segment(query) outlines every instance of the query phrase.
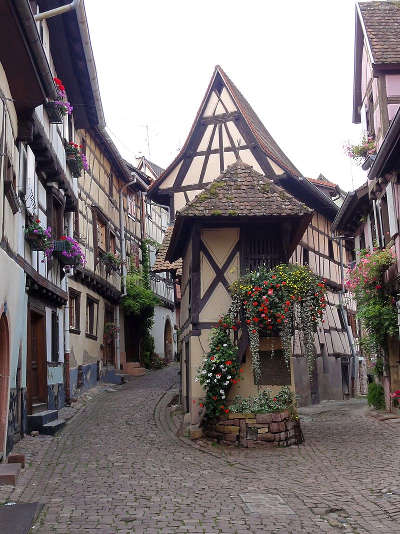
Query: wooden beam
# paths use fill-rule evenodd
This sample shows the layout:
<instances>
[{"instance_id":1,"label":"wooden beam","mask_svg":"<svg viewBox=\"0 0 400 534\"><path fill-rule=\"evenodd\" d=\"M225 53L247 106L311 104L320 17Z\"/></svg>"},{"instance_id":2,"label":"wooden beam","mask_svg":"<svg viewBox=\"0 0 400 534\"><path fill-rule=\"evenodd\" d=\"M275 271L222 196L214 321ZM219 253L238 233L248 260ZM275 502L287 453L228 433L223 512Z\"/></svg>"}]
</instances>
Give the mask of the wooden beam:
<instances>
[{"instance_id":1,"label":"wooden beam","mask_svg":"<svg viewBox=\"0 0 400 534\"><path fill-rule=\"evenodd\" d=\"M226 114L215 115L211 117L202 118L200 121L200 124L205 125L214 124L218 124L236 119L236 118L240 117L240 115L238 111L234 111L236 112L224 113Z\"/></svg>"}]
</instances>

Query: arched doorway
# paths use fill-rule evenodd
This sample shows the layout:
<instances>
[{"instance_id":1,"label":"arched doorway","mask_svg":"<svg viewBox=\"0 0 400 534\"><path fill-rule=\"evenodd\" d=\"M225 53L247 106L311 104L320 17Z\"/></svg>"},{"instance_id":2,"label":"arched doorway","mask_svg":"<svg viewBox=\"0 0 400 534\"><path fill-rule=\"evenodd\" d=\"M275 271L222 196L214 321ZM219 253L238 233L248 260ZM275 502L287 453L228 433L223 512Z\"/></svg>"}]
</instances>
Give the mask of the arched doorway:
<instances>
[{"instance_id":1,"label":"arched doorway","mask_svg":"<svg viewBox=\"0 0 400 534\"><path fill-rule=\"evenodd\" d=\"M9 335L8 322L5 314L3 313L0 319L0 457L5 454L6 442L7 422L9 398L9 371L10 367L9 362Z\"/></svg>"},{"instance_id":2,"label":"arched doorway","mask_svg":"<svg viewBox=\"0 0 400 534\"><path fill-rule=\"evenodd\" d=\"M168 361L172 361L173 359L173 339L171 322L170 322L169 318L167 318L165 323L164 336L164 358Z\"/></svg>"}]
</instances>

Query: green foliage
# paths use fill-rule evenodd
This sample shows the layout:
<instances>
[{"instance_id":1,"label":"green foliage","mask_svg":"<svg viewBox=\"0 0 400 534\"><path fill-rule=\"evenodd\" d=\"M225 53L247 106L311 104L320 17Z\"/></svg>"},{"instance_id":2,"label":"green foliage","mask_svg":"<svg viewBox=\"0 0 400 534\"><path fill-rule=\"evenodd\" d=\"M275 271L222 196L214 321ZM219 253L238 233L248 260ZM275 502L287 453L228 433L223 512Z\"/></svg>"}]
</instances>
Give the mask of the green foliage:
<instances>
[{"instance_id":1,"label":"green foliage","mask_svg":"<svg viewBox=\"0 0 400 534\"><path fill-rule=\"evenodd\" d=\"M165 359L160 358L158 354L154 353L154 350L152 353L148 352L144 353L143 361L144 365L147 369L160 369L164 367L168 364L167 360Z\"/></svg>"},{"instance_id":2,"label":"green foliage","mask_svg":"<svg viewBox=\"0 0 400 534\"><path fill-rule=\"evenodd\" d=\"M199 381L206 391L206 397L204 403L207 417L212 419L223 413L228 413L229 409L225 405L227 395L232 384L236 383L241 379L237 376L239 372L239 365L237 355L239 350L234 345L230 337L230 329L232 325L229 317L225 316L220 322L218 328L212 330L210 337L210 347L209 352L205 358L195 381ZM204 407L201 402L200 407Z\"/></svg>"},{"instance_id":3,"label":"green foliage","mask_svg":"<svg viewBox=\"0 0 400 534\"><path fill-rule=\"evenodd\" d=\"M390 292L390 286L384 284L384 274L396 261L390 249L375 249L372 253L365 250L360 251L360 261L353 269L348 271L348 280L345 285L354 294L357 304L357 314L361 321L367 335L362 341L363 349L370 354L379 353L386 348L387 336L397 336L397 312L394 299Z\"/></svg>"},{"instance_id":4,"label":"green foliage","mask_svg":"<svg viewBox=\"0 0 400 534\"><path fill-rule=\"evenodd\" d=\"M127 289L127 295L122 299L121 304L125 312L129 315L131 314L139 316L144 319L153 317L154 312L154 308L159 302L159 300L153 292L146 287L146 281L144 275L136 270L132 270L127 276L127 281L126 285Z\"/></svg>"},{"instance_id":5,"label":"green foliage","mask_svg":"<svg viewBox=\"0 0 400 534\"><path fill-rule=\"evenodd\" d=\"M382 358L378 358L376 362L373 370L375 375L379 377L381 377L383 376L384 368L384 362Z\"/></svg>"},{"instance_id":6,"label":"green foliage","mask_svg":"<svg viewBox=\"0 0 400 534\"><path fill-rule=\"evenodd\" d=\"M142 266L142 276L144 288L150 290L151 285L150 284L150 264L149 245L148 240L141 240Z\"/></svg>"},{"instance_id":7,"label":"green foliage","mask_svg":"<svg viewBox=\"0 0 400 534\"><path fill-rule=\"evenodd\" d=\"M293 407L295 398L294 393L287 386L283 386L276 395L272 395L271 391L267 389L263 390L260 394L246 398L236 396L230 407L231 412L236 413L242 413L246 414L279 412Z\"/></svg>"},{"instance_id":8,"label":"green foliage","mask_svg":"<svg viewBox=\"0 0 400 534\"><path fill-rule=\"evenodd\" d=\"M368 385L368 393L367 397L369 406L373 406L376 409L384 409L385 407L384 389L382 385L373 382Z\"/></svg>"}]
</instances>

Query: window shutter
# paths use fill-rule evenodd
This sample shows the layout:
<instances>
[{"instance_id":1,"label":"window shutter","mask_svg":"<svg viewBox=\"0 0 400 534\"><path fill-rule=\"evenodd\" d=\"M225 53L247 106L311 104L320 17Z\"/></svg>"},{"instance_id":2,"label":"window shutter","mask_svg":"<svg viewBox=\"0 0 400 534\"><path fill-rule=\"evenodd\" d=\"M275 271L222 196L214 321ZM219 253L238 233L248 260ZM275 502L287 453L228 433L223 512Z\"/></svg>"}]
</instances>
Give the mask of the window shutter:
<instances>
[{"instance_id":1,"label":"window shutter","mask_svg":"<svg viewBox=\"0 0 400 534\"><path fill-rule=\"evenodd\" d=\"M373 203L374 209L375 225L377 236L377 242L379 247L382 246L383 242L382 237L382 230L380 212L380 207L377 200L376 202L374 199Z\"/></svg>"},{"instance_id":2,"label":"window shutter","mask_svg":"<svg viewBox=\"0 0 400 534\"><path fill-rule=\"evenodd\" d=\"M391 238L398 233L398 223L395 206L395 201L393 191L393 183L389 182L386 189L387 202L388 206L389 226L390 236Z\"/></svg>"},{"instance_id":3,"label":"window shutter","mask_svg":"<svg viewBox=\"0 0 400 534\"><path fill-rule=\"evenodd\" d=\"M58 316L56 311L53 311L52 314L52 362L58 362L59 360L59 321Z\"/></svg>"},{"instance_id":4,"label":"window shutter","mask_svg":"<svg viewBox=\"0 0 400 534\"><path fill-rule=\"evenodd\" d=\"M27 166L26 189L26 207L28 211L31 215L35 215L37 204L35 181L36 176L35 173L35 157L30 147L27 147Z\"/></svg>"}]
</instances>

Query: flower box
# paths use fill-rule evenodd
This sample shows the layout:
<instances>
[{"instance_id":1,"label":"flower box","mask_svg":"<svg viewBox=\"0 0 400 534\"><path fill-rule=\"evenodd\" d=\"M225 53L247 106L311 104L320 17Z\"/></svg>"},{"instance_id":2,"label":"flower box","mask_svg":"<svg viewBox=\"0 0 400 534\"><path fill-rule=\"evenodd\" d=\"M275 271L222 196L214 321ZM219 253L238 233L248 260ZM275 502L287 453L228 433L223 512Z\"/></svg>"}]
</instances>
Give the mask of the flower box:
<instances>
[{"instance_id":1,"label":"flower box","mask_svg":"<svg viewBox=\"0 0 400 534\"><path fill-rule=\"evenodd\" d=\"M48 240L41 234L36 233L32 232L28 232L25 237L29 244L32 250L37 251L43 251L47 249L48 247Z\"/></svg>"},{"instance_id":2,"label":"flower box","mask_svg":"<svg viewBox=\"0 0 400 534\"><path fill-rule=\"evenodd\" d=\"M54 101L51 101L46 103L44 107L45 107L49 120L50 124L62 124L63 122L63 117L65 113L63 109L58 102Z\"/></svg>"},{"instance_id":3,"label":"flower box","mask_svg":"<svg viewBox=\"0 0 400 534\"><path fill-rule=\"evenodd\" d=\"M120 270L121 264L122 263L120 258L111 252L107 252L109 253L101 253L100 257L100 261L105 267L106 273L109 274L112 272L117 272Z\"/></svg>"},{"instance_id":4,"label":"flower box","mask_svg":"<svg viewBox=\"0 0 400 534\"><path fill-rule=\"evenodd\" d=\"M71 154L67 154L66 159L67 166L68 166L70 170L73 177L79 178L81 174L81 171L82 167L81 163L76 156L77 155Z\"/></svg>"},{"instance_id":5,"label":"flower box","mask_svg":"<svg viewBox=\"0 0 400 534\"><path fill-rule=\"evenodd\" d=\"M59 262L63 265L75 266L80 264L84 265L86 260L84 255L77 241L69 237L64 236L59 240L54 242L53 255L58 258Z\"/></svg>"}]
</instances>

